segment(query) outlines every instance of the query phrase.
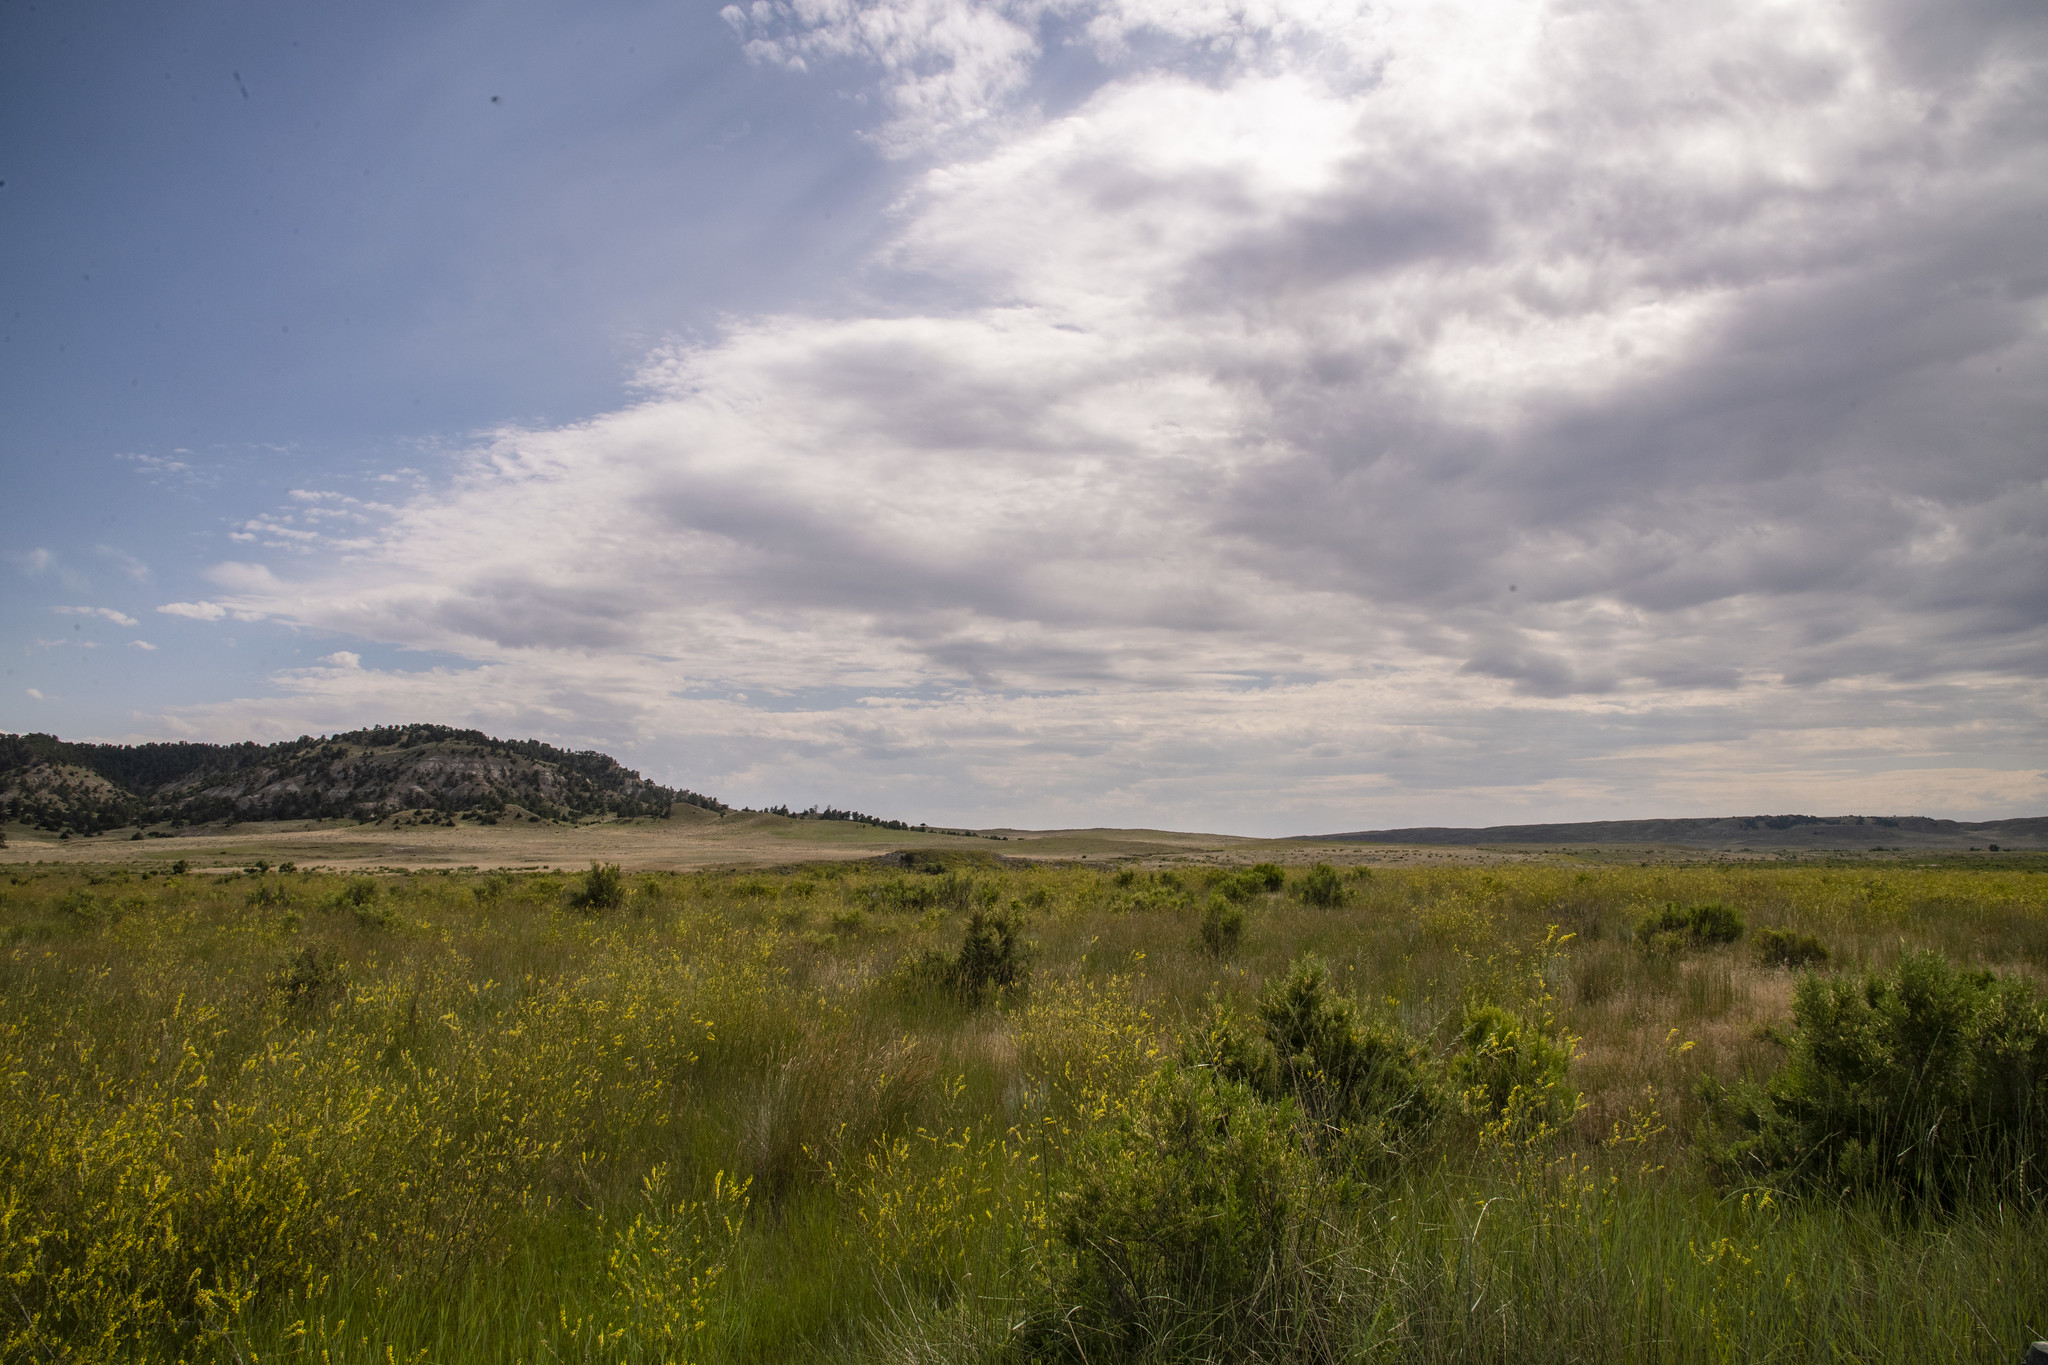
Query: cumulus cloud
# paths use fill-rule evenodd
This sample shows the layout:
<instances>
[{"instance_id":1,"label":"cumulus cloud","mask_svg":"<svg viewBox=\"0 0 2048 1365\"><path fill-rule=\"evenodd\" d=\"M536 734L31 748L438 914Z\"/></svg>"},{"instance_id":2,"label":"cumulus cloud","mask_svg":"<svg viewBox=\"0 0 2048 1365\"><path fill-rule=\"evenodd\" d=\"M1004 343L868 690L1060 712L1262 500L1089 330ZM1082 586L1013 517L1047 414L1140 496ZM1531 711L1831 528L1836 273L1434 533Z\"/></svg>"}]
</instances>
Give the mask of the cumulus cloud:
<instances>
[{"instance_id":1,"label":"cumulus cloud","mask_svg":"<svg viewBox=\"0 0 2048 1365\"><path fill-rule=\"evenodd\" d=\"M201 621L212 621L221 619L228 614L228 609L216 603L203 601L194 603L176 602L160 605L156 610L161 613Z\"/></svg>"},{"instance_id":2,"label":"cumulus cloud","mask_svg":"<svg viewBox=\"0 0 2048 1365\"><path fill-rule=\"evenodd\" d=\"M392 705L483 688L507 716L612 716L613 733L703 734L735 783L780 762L852 782L905 774L1020 817L1096 801L1199 815L1516 804L1557 811L1769 805L1771 793L1928 792L1901 806L2038 801L2041 777L2011 759L2039 731L2048 654L2048 278L2037 261L2048 188L2048 36L2038 15L2009 7L1836 6L1406 5L767 0L726 14L759 59L811 70L827 59L869 71L887 107L876 135L926 161L866 279L872 311L736 319L719 339L650 356L637 403L572 427L503 429L464 454L447 481L367 513L313 490L240 531L301 560L286 577L250 563L216 570L222 600L158 608L198 619L245 615L472 659L475 669L401 674L334 665L292 678L289 695ZM1033 103L1042 64L1076 46L1103 68L1098 87L1057 117Z\"/></svg>"}]
</instances>

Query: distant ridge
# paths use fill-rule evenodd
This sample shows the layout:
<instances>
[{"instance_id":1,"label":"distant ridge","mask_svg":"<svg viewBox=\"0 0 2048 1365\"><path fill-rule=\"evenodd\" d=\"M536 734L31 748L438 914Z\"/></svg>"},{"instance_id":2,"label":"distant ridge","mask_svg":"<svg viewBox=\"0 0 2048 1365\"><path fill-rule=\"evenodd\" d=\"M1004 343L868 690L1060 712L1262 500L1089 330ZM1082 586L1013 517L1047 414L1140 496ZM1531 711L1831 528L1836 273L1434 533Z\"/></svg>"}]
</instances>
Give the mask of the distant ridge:
<instances>
[{"instance_id":1,"label":"distant ridge","mask_svg":"<svg viewBox=\"0 0 2048 1365\"><path fill-rule=\"evenodd\" d=\"M385 726L269 744L150 743L135 745L69 743L47 734L0 734L0 815L51 830L90 833L133 825L333 818L377 819L401 811L429 812L444 821L462 813L489 820L508 813L543 819L570 819L598 815L666 817L677 802L723 812L722 801L653 783L599 751L568 751L534 740L500 740L478 731L422 724Z\"/></svg>"},{"instance_id":2,"label":"distant ridge","mask_svg":"<svg viewBox=\"0 0 2048 1365\"><path fill-rule=\"evenodd\" d=\"M1920 816L1860 816L1757 815L1746 816L1507 825L1478 828L1419 827L1292 837L1340 842L1472 846L1481 845L1660 844L1709 849L1772 848L1964 848L1992 843L2032 850L2048 846L2048 816L1981 822L1960 822Z\"/></svg>"}]
</instances>

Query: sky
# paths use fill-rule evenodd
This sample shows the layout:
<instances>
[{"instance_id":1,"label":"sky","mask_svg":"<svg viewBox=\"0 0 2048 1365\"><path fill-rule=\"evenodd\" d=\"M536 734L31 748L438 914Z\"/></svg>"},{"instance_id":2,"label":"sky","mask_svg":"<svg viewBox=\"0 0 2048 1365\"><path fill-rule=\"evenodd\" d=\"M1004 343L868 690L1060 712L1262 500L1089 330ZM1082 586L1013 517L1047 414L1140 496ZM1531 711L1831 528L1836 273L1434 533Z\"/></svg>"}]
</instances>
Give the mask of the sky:
<instances>
[{"instance_id":1,"label":"sky","mask_svg":"<svg viewBox=\"0 0 2048 1365\"><path fill-rule=\"evenodd\" d=\"M1779 812L2009 816L2048 813L2048 16L2040 0L1731 0L1709 7L1603 0L757 0L750 4L7 3L0 6L0 729L98 740L276 738L419 720L608 751L652 777L747 805L827 803L902 819L1040 828L1105 824L1275 835L1400 826Z\"/></svg>"}]
</instances>

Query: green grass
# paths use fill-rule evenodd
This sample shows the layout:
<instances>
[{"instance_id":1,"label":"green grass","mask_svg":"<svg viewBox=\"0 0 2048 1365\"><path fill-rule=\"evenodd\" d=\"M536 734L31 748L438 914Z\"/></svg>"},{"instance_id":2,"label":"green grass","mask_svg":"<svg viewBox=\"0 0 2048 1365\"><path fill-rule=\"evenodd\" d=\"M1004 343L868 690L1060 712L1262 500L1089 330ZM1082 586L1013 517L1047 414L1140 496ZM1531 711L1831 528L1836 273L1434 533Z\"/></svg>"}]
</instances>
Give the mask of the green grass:
<instances>
[{"instance_id":1,"label":"green grass","mask_svg":"<svg viewBox=\"0 0 2048 1365\"><path fill-rule=\"evenodd\" d=\"M601 879L527 874L394 874L365 884L316 872L222 877L16 866L0 890L0 1359L434 1361L1107 1359L1101 1342L1063 1338L1077 1253L1059 1231L1076 1187L1158 1070L1221 1001L1243 1012L1305 952L1318 954L1363 1027L1404 1030L1448 1068L1473 1009L1494 1004L1571 1046L1572 1115L1561 1127L1455 1111L1400 1162L1363 1173L1274 1154L1294 1188L1286 1292L1182 1305L1174 1335L1123 1340L1125 1355L1180 1359L1663 1361L2013 1358L2048 1327L2047 1217L2036 1203L1972 1203L1942 1213L1734 1182L1703 1157L1701 1081L1761 1078L1783 1061L1796 973L1762 965L1748 945L1637 933L1672 907L1726 906L1748 926L1814 936L1832 974L1887 970L1915 948L2038 983L2048 974L2048 879L2032 864L1431 867L1282 880L1037 866L948 854L929 871L854 865ZM1027 978L987 1001L922 982L915 963L957 956L977 910L1019 925ZM1213 901L1244 910L1241 938L1221 945L1201 924Z\"/></svg>"}]
</instances>

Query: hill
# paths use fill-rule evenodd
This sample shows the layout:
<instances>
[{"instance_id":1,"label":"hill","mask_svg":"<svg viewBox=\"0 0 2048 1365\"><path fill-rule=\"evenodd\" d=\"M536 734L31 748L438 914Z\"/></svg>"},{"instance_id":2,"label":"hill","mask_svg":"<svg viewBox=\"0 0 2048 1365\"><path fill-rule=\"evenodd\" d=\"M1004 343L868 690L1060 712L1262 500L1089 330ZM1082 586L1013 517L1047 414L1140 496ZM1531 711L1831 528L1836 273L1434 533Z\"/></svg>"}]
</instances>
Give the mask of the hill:
<instances>
[{"instance_id":1,"label":"hill","mask_svg":"<svg viewBox=\"0 0 2048 1365\"><path fill-rule=\"evenodd\" d=\"M1962 822L1918 816L1861 816L1756 815L1744 816L1512 825L1477 828L1417 827L1298 837L1341 842L1469 846L1485 845L1660 844L1703 849L1838 848L1942 849L1995 844L2033 848L2048 846L2048 818L2036 817L1982 822Z\"/></svg>"},{"instance_id":2,"label":"hill","mask_svg":"<svg viewBox=\"0 0 2048 1365\"><path fill-rule=\"evenodd\" d=\"M724 803L697 793L663 787L596 751L566 751L535 740L500 740L479 732L435 725L386 726L270 744L153 743L130 745L68 743L48 734L0 735L0 815L46 829L88 832L142 824L334 818L375 819L402 810L428 810L449 818L468 811L489 819L509 813L543 819L570 819L595 815L666 816L676 803L723 811Z\"/></svg>"}]
</instances>

